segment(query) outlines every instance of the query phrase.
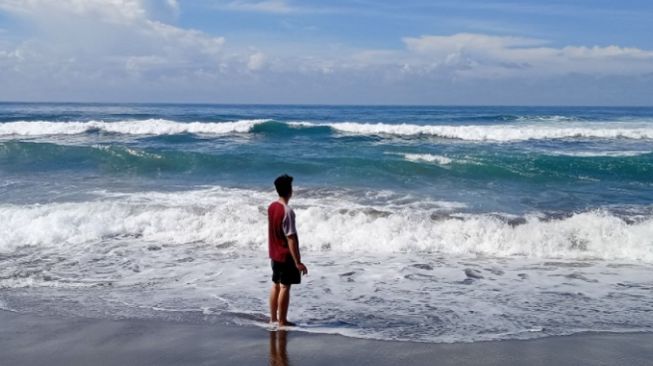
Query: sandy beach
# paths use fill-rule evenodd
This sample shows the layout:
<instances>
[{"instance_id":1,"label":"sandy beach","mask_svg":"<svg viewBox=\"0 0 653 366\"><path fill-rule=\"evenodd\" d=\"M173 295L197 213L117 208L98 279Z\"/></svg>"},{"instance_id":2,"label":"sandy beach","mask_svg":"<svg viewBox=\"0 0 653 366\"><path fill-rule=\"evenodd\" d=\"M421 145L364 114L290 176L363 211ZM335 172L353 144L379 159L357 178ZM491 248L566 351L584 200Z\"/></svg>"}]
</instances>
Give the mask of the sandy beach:
<instances>
[{"instance_id":1,"label":"sandy beach","mask_svg":"<svg viewBox=\"0 0 653 366\"><path fill-rule=\"evenodd\" d=\"M181 323L152 320L113 320L46 318L38 316L1 311L0 316L0 352L3 364L11 365L260 365L268 363L272 365L397 365L581 365L649 365L653 356L653 333L630 334L587 334L522 341L499 341L472 343L440 344L362 340L333 335L321 335L296 332L272 332L254 327Z\"/></svg>"}]
</instances>

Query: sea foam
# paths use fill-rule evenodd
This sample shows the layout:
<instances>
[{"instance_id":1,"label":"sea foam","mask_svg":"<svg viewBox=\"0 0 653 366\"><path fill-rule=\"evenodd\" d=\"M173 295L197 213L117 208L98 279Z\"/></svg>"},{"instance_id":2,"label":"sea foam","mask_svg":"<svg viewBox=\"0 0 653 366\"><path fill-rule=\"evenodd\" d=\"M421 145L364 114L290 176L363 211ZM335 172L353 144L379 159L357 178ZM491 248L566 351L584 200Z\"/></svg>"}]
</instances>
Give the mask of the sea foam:
<instances>
[{"instance_id":1,"label":"sea foam","mask_svg":"<svg viewBox=\"0 0 653 366\"><path fill-rule=\"evenodd\" d=\"M428 136L440 138L474 141L494 141L503 142L548 139L583 138L618 139L653 139L653 128L641 123L633 122L557 122L515 123L495 125L429 125L345 122L287 122L286 125L295 128L304 129L328 127L338 133L381 136L385 135L410 137L415 136ZM105 121L89 121L85 122L21 121L0 123L0 136L27 136L74 135L97 131L130 135L169 135L189 133L194 134L219 135L234 133L252 133L255 126L273 122L269 119L256 119L225 122L180 122L162 119L147 119L109 122Z\"/></svg>"},{"instance_id":2,"label":"sea foam","mask_svg":"<svg viewBox=\"0 0 653 366\"><path fill-rule=\"evenodd\" d=\"M643 126L639 124L628 125L624 123L614 124L585 122L572 124L520 124L498 125L466 125L462 126L444 125L428 125L368 123L341 122L326 124L332 128L343 133L370 135L429 136L442 138L475 141L497 141L501 142L545 139L588 138L614 139L618 138L637 139L653 139L653 128Z\"/></svg>"},{"instance_id":3,"label":"sea foam","mask_svg":"<svg viewBox=\"0 0 653 366\"><path fill-rule=\"evenodd\" d=\"M420 161L435 163L442 165L447 165L452 163L452 159L445 156L429 154L404 154L404 158L409 161L419 162Z\"/></svg>"},{"instance_id":4,"label":"sea foam","mask_svg":"<svg viewBox=\"0 0 653 366\"><path fill-rule=\"evenodd\" d=\"M25 136L60 135L70 135L81 134L94 131L100 131L132 135L168 135L188 133L197 134L213 134L246 133L255 125L269 121L264 119L243 120L228 122L179 122L162 119L148 119L146 120L120 121L113 122L97 121L80 122L22 121L0 123L0 136L8 136L12 135Z\"/></svg>"},{"instance_id":5,"label":"sea foam","mask_svg":"<svg viewBox=\"0 0 653 366\"><path fill-rule=\"evenodd\" d=\"M436 202L429 208L407 205L364 205L349 199L298 198L292 201L296 208L299 232L304 234L302 245L309 251L377 253L426 252L458 255L513 256L577 259L590 258L639 260L653 262L653 218L643 216L629 222L606 211L588 211L557 219L531 215L518 218L495 214L455 214L455 205L441 205ZM110 240L130 239L174 245L196 242L219 245L226 243L233 247L252 250L265 250L267 233L266 206L272 195L261 192L220 188L187 192L165 193L150 192L107 196L85 202L52 203L33 205L0 205L0 252L8 252L22 246L58 247L75 251Z\"/></svg>"},{"instance_id":6,"label":"sea foam","mask_svg":"<svg viewBox=\"0 0 653 366\"><path fill-rule=\"evenodd\" d=\"M635 157L644 155L653 154L653 151L554 151L554 152L547 153L554 156L588 157L586 158L601 157L612 157L616 158L621 157Z\"/></svg>"}]
</instances>

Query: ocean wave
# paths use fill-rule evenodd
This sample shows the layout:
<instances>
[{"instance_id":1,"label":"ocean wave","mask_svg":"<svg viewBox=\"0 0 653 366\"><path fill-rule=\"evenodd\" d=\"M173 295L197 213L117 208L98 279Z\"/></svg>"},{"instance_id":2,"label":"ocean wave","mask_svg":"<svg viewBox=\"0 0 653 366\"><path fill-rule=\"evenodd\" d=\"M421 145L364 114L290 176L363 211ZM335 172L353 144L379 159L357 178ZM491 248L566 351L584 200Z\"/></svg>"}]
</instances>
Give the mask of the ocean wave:
<instances>
[{"instance_id":1,"label":"ocean wave","mask_svg":"<svg viewBox=\"0 0 653 366\"><path fill-rule=\"evenodd\" d=\"M281 160L274 155L258 154L243 150L224 152L210 152L175 150L152 148L143 149L128 145L112 144L70 145L45 142L6 141L0 143L0 169L11 171L46 171L67 170L71 168L95 170L111 174L144 175L166 173L185 173L212 176L218 176L226 172L250 174L275 173L278 168L292 163L296 174L315 174L317 164L321 173L328 171L345 169L352 179L359 180L367 174L385 173L400 180L402 175L409 174L426 179L451 176L479 179L560 180L576 180L584 177L597 180L624 179L640 182L651 182L653 178L651 174L653 153L631 156L567 156L555 153L521 154L450 154L444 155L429 153L386 153L375 156L343 157L330 157L327 165L321 165L320 159L302 160ZM447 172L436 167L447 167ZM610 164L606 164L606 159L610 159Z\"/></svg>"},{"instance_id":2,"label":"ocean wave","mask_svg":"<svg viewBox=\"0 0 653 366\"><path fill-rule=\"evenodd\" d=\"M99 121L77 122L73 121L67 122L37 121L20 121L0 123L0 136L34 136L57 135L73 135L99 131L130 135L158 135L195 134L214 134L247 133L256 125L270 121L265 119L242 120L229 122L179 122L162 119L148 119L144 120L118 121L114 122Z\"/></svg>"},{"instance_id":3,"label":"ocean wave","mask_svg":"<svg viewBox=\"0 0 653 366\"><path fill-rule=\"evenodd\" d=\"M518 123L467 125L431 125L345 122L330 122L326 123L301 121L281 122L265 119L240 120L229 122L179 122L162 119L132 120L111 122L101 121L74 122L32 121L17 121L0 123L0 136L39 136L84 134L98 131L118 134L163 136L187 134L221 135L235 133L287 134L292 133L318 134L330 132L374 136L399 136L403 137L426 136L439 138L472 141L492 141L503 142L550 139L583 138L616 139L653 139L653 126L639 122L581 122L573 120L567 121L558 116L542 120L537 123Z\"/></svg>"},{"instance_id":4,"label":"ocean wave","mask_svg":"<svg viewBox=\"0 0 653 366\"><path fill-rule=\"evenodd\" d=\"M653 154L653 151L555 151L547 153L554 156L587 157L585 158L601 157L609 157L613 158L628 157L634 157L646 155Z\"/></svg>"},{"instance_id":5,"label":"ocean wave","mask_svg":"<svg viewBox=\"0 0 653 366\"><path fill-rule=\"evenodd\" d=\"M322 251L372 253L430 252L452 255L480 255L498 257L522 256L530 258L599 259L621 259L653 262L653 217L637 217L630 221L603 210L584 212L558 218L529 215L522 217L494 214L454 214L449 207L425 209L408 205L401 206L366 205L341 197L337 198L300 198L293 200L304 249L313 252ZM61 250L83 251L85 247L100 245L108 240L136 240L173 245L201 242L217 245L228 243L239 250L265 250L267 233L266 204L274 195L270 192L218 188L186 192L164 193L107 194L101 199L85 202L53 203L33 205L0 205L0 252L9 252L21 246L55 247Z\"/></svg>"},{"instance_id":6,"label":"ocean wave","mask_svg":"<svg viewBox=\"0 0 653 366\"><path fill-rule=\"evenodd\" d=\"M578 121L582 121L583 119L577 116L552 115L529 115L525 116L516 116L515 120L520 121L529 121L550 122L565 122Z\"/></svg>"},{"instance_id":7,"label":"ocean wave","mask_svg":"<svg viewBox=\"0 0 653 366\"><path fill-rule=\"evenodd\" d=\"M472 122L476 121L481 122L510 122L514 121L521 122L569 122L586 121L587 119L581 116L563 115L538 115L526 114L528 115L520 114L478 114L474 115L462 115L458 116L446 115L441 117L436 115L437 120L444 121L453 121L465 123L466 122Z\"/></svg>"},{"instance_id":8,"label":"ocean wave","mask_svg":"<svg viewBox=\"0 0 653 366\"><path fill-rule=\"evenodd\" d=\"M243 166L242 162L231 156L217 155L188 151L145 149L116 144L70 145L65 145L41 142L9 141L0 143L0 167L13 171L30 170L69 170L72 166L76 169L95 169L108 173L126 174L177 173L219 174L223 170L232 170ZM270 162L252 157L248 162L248 167L260 167Z\"/></svg>"},{"instance_id":9,"label":"ocean wave","mask_svg":"<svg viewBox=\"0 0 653 366\"><path fill-rule=\"evenodd\" d=\"M326 124L337 131L351 134L374 135L419 136L430 136L448 139L453 139L473 141L495 141L502 142L553 139L582 138L616 139L620 138L629 139L653 139L653 127L645 127L640 124L629 126L621 125L609 125L605 123L586 123L563 126L557 125L519 125L515 124L509 125L466 125L462 126L442 125L387 124L379 123L374 124L370 123L341 122ZM308 126L308 123L302 123L303 126Z\"/></svg>"}]
</instances>

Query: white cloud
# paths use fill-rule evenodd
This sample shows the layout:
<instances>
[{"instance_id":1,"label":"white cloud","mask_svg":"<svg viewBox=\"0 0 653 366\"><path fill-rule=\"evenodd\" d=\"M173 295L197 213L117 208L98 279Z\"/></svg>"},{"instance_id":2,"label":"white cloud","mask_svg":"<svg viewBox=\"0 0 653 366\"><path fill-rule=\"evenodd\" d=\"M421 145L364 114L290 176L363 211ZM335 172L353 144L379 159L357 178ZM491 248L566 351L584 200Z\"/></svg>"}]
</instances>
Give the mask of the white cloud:
<instances>
[{"instance_id":1,"label":"white cloud","mask_svg":"<svg viewBox=\"0 0 653 366\"><path fill-rule=\"evenodd\" d=\"M247 66L249 70L254 71L260 70L264 65L266 60L266 55L261 52L257 52L251 55L250 54L248 61Z\"/></svg>"},{"instance_id":2,"label":"white cloud","mask_svg":"<svg viewBox=\"0 0 653 366\"><path fill-rule=\"evenodd\" d=\"M176 13L178 13L180 10L179 4L177 0L166 0L166 3L168 7Z\"/></svg>"},{"instance_id":3,"label":"white cloud","mask_svg":"<svg viewBox=\"0 0 653 366\"><path fill-rule=\"evenodd\" d=\"M12 12L22 14L28 17L39 16L55 16L65 14L69 16L90 16L99 18L103 21L118 22L122 23L144 18L146 13L141 1L129 0L24 0L0 0L0 8Z\"/></svg>"},{"instance_id":4,"label":"white cloud","mask_svg":"<svg viewBox=\"0 0 653 366\"><path fill-rule=\"evenodd\" d=\"M223 48L225 41L223 37L215 37L196 30L181 28L152 19L147 11L153 4L147 0L28 0L23 1L0 0L0 8L21 19L34 30L31 37L10 47L5 46L4 54L24 54L20 59L13 57L12 70L26 78L42 78L49 81L64 80L91 83L108 78L119 84L120 78L133 78L147 73L150 82L157 78L173 79L186 77L197 69L207 69L214 73L219 72L220 64L224 61ZM173 10L178 5L175 0L157 4Z\"/></svg>"},{"instance_id":5,"label":"white cloud","mask_svg":"<svg viewBox=\"0 0 653 366\"><path fill-rule=\"evenodd\" d=\"M530 75L534 77L542 77L572 73L607 75L631 75L641 73L653 72L653 51L615 46L598 47L572 46L557 48L543 46L548 43L542 40L519 37L494 36L481 34L460 33L448 36L425 36L403 38L407 51L411 53L410 63L413 68L425 71L448 71L459 77L503 77L521 75Z\"/></svg>"},{"instance_id":6,"label":"white cloud","mask_svg":"<svg viewBox=\"0 0 653 366\"><path fill-rule=\"evenodd\" d=\"M577 46L553 47L547 40L468 33L403 38L404 47L395 49L361 49L339 44L313 42L301 44L226 44L225 39L196 30L183 28L156 18L161 13L179 12L179 1L125 0L0 0L0 10L24 22L32 32L29 36L0 33L0 99L119 100L215 100L237 102L275 101L280 102L341 102L347 98L376 98L389 103L414 100L424 102L437 86L444 88L439 97L453 93L456 85L467 85L466 93L510 83L515 90L525 84L569 79L590 85L596 78L617 78L644 79L653 72L653 51L619 46ZM234 10L290 13L307 10L283 1L239 1L230 3ZM351 102L369 102L375 99L352 99Z\"/></svg>"},{"instance_id":7,"label":"white cloud","mask_svg":"<svg viewBox=\"0 0 653 366\"><path fill-rule=\"evenodd\" d=\"M287 1L283 0L247 1L239 0L237 1L233 1L227 4L224 8L228 10L241 11L261 12L268 13L276 13L283 14L295 12L299 10L299 8L290 5Z\"/></svg>"},{"instance_id":8,"label":"white cloud","mask_svg":"<svg viewBox=\"0 0 653 366\"><path fill-rule=\"evenodd\" d=\"M420 53L431 54L435 53L439 54L443 53L445 54L467 50L480 50L491 51L501 49L520 47L528 47L537 46L546 43L545 41L530 38L506 36L494 36L481 34L465 33L460 33L449 36L441 36L427 35L415 38L413 37L407 37L403 39L406 46L409 50Z\"/></svg>"},{"instance_id":9,"label":"white cloud","mask_svg":"<svg viewBox=\"0 0 653 366\"><path fill-rule=\"evenodd\" d=\"M313 4L309 5L305 4L300 5L284 0L233 0L229 1L221 1L214 4L214 8L226 11L245 12L264 13L281 15L294 14L317 14L340 13L351 12L352 8L342 7L335 7L330 5L326 6L319 5L319 6Z\"/></svg>"}]
</instances>

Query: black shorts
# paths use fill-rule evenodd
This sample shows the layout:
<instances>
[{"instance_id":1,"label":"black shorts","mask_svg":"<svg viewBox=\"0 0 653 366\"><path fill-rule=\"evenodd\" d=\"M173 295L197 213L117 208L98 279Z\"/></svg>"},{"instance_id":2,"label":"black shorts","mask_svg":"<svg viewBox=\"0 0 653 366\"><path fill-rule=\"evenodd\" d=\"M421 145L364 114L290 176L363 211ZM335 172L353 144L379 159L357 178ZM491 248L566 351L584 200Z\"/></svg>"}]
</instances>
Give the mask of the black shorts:
<instances>
[{"instance_id":1,"label":"black shorts","mask_svg":"<svg viewBox=\"0 0 653 366\"><path fill-rule=\"evenodd\" d=\"M281 262L271 261L272 273L272 281L275 283L280 283L285 285L298 284L301 282L301 275L299 271L294 264L294 261L291 256L286 262Z\"/></svg>"}]
</instances>

